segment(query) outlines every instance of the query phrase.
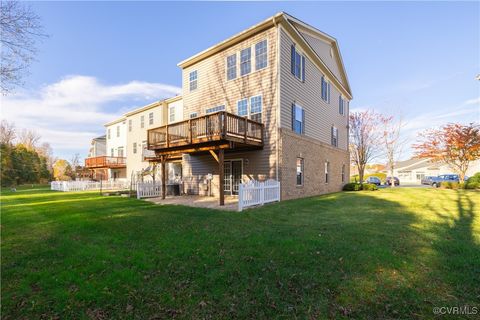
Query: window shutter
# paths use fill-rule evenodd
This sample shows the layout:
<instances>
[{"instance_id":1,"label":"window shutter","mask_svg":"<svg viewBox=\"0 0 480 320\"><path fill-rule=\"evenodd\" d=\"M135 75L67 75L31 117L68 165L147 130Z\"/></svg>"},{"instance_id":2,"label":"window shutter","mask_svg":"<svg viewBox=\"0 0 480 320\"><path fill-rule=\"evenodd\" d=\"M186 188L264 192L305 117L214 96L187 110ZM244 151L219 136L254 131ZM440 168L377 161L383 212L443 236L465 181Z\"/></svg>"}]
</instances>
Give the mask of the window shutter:
<instances>
[{"instance_id":1,"label":"window shutter","mask_svg":"<svg viewBox=\"0 0 480 320\"><path fill-rule=\"evenodd\" d=\"M292 119L291 123L292 127L292 130L295 131L295 105L293 102L292 107Z\"/></svg>"},{"instance_id":2,"label":"window shutter","mask_svg":"<svg viewBox=\"0 0 480 320\"><path fill-rule=\"evenodd\" d=\"M305 134L305 111L306 110L302 109L302 124L301 133L304 134Z\"/></svg>"},{"instance_id":3,"label":"window shutter","mask_svg":"<svg viewBox=\"0 0 480 320\"><path fill-rule=\"evenodd\" d=\"M327 96L328 94L327 100L329 104L330 102L330 83L327 83L328 90L327 91Z\"/></svg>"},{"instance_id":4,"label":"window shutter","mask_svg":"<svg viewBox=\"0 0 480 320\"><path fill-rule=\"evenodd\" d=\"M331 145L334 145L334 129L335 128L331 127Z\"/></svg>"},{"instance_id":5,"label":"window shutter","mask_svg":"<svg viewBox=\"0 0 480 320\"><path fill-rule=\"evenodd\" d=\"M295 44L291 45L291 72L294 76L295 74L295 45L293 45Z\"/></svg>"},{"instance_id":6,"label":"window shutter","mask_svg":"<svg viewBox=\"0 0 480 320\"><path fill-rule=\"evenodd\" d=\"M305 82L305 58L303 55L301 60L302 62L302 82Z\"/></svg>"}]
</instances>

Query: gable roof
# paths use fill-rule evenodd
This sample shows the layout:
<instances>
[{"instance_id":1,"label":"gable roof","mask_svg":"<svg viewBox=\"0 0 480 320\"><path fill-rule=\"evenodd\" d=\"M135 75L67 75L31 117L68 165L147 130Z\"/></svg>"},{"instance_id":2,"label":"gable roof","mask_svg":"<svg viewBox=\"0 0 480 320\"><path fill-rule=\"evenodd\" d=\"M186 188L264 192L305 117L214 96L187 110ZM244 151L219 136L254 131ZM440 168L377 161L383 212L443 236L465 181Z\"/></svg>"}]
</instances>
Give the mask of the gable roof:
<instances>
[{"instance_id":1,"label":"gable roof","mask_svg":"<svg viewBox=\"0 0 480 320\"><path fill-rule=\"evenodd\" d=\"M346 97L352 100L352 95L346 72L340 52L337 40L325 33L284 12L280 12L273 16L209 48L178 63L178 66L183 69L188 67L234 45L256 34L272 27L282 25L287 32L304 48L308 51L310 57L312 57L319 68L325 73L327 77L333 81ZM307 30L315 36L329 43L334 51L337 62L339 68L340 78L336 76L331 67L328 67L321 55L312 46L305 38L299 30Z\"/></svg>"}]
</instances>

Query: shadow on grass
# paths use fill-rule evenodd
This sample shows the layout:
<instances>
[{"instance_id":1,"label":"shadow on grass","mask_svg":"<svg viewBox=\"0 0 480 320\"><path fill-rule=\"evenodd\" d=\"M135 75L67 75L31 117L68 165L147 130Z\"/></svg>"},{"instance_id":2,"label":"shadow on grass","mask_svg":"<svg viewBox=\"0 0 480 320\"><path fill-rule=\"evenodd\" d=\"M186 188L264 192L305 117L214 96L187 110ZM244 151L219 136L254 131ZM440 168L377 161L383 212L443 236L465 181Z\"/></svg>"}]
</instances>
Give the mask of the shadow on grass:
<instances>
[{"instance_id":1,"label":"shadow on grass","mask_svg":"<svg viewBox=\"0 0 480 320\"><path fill-rule=\"evenodd\" d=\"M400 202L389 193L339 193L330 195L284 202L249 211L243 214L177 206L156 206L141 201L112 197L86 200L87 195L71 195L78 201L39 204L7 209L3 214L12 216L5 221L2 245L2 314L5 319L40 317L83 318L265 318L404 318L433 317L432 307L440 302L472 301L475 293L458 290L470 278L478 269L478 264L467 256L462 271L466 276L454 275L455 261L446 258L452 247L445 242L454 243L459 253L479 251L472 238L465 238L464 232L472 232L471 225L475 209L474 202L459 200L457 208L461 222L457 227L444 223L425 222L429 202L419 202L419 213L409 206L410 198ZM13 217L28 209L31 213L18 222ZM20 234L22 230L37 229L28 238ZM432 240L425 230L441 236ZM444 234L453 239L442 241Z\"/></svg>"}]
</instances>

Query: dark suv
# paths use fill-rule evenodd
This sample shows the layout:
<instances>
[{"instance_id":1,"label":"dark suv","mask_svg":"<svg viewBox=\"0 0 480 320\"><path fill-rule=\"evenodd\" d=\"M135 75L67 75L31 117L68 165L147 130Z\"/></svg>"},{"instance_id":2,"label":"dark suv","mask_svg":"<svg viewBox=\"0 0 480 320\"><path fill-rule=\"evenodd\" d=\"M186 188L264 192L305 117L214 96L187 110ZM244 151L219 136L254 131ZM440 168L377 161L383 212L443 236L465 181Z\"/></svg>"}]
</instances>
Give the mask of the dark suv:
<instances>
[{"instance_id":1,"label":"dark suv","mask_svg":"<svg viewBox=\"0 0 480 320\"><path fill-rule=\"evenodd\" d=\"M390 186L391 184L392 177L387 177L385 183L385 185ZM399 186L400 184L400 182L398 178L396 177L392 178L394 179L394 184L395 186Z\"/></svg>"},{"instance_id":2,"label":"dark suv","mask_svg":"<svg viewBox=\"0 0 480 320\"><path fill-rule=\"evenodd\" d=\"M374 184L378 186L382 185L381 184L381 180L377 177L375 176L371 176L367 178L365 182L370 184Z\"/></svg>"}]
</instances>

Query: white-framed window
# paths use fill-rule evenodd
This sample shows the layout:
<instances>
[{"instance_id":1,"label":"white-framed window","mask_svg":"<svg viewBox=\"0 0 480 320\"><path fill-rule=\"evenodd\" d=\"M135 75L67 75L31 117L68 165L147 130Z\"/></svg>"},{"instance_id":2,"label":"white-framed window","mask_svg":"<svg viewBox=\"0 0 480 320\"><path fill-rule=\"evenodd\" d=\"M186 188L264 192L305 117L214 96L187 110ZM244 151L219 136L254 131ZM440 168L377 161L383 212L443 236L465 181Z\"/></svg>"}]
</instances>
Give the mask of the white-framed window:
<instances>
[{"instance_id":1,"label":"white-framed window","mask_svg":"<svg viewBox=\"0 0 480 320\"><path fill-rule=\"evenodd\" d=\"M155 113L151 112L149 114L149 125L153 125L154 121L154 114Z\"/></svg>"},{"instance_id":2,"label":"white-framed window","mask_svg":"<svg viewBox=\"0 0 480 320\"><path fill-rule=\"evenodd\" d=\"M111 131L110 127L107 131L107 138L110 139L111 139Z\"/></svg>"},{"instance_id":3,"label":"white-framed window","mask_svg":"<svg viewBox=\"0 0 480 320\"><path fill-rule=\"evenodd\" d=\"M168 111L169 109L169 121L170 123L175 122L176 116L175 107L174 105L170 105Z\"/></svg>"},{"instance_id":4,"label":"white-framed window","mask_svg":"<svg viewBox=\"0 0 480 320\"><path fill-rule=\"evenodd\" d=\"M225 105L221 105L207 109L206 110L206 114L208 114L217 112L225 110Z\"/></svg>"},{"instance_id":5,"label":"white-framed window","mask_svg":"<svg viewBox=\"0 0 480 320\"><path fill-rule=\"evenodd\" d=\"M345 113L345 101L340 94L339 99L339 114L344 115Z\"/></svg>"},{"instance_id":6,"label":"white-framed window","mask_svg":"<svg viewBox=\"0 0 480 320\"><path fill-rule=\"evenodd\" d=\"M255 60L256 70L258 70L262 69L266 67L268 63L267 40L263 40L255 44Z\"/></svg>"},{"instance_id":7,"label":"white-framed window","mask_svg":"<svg viewBox=\"0 0 480 320\"><path fill-rule=\"evenodd\" d=\"M242 50L241 49L240 56L240 71L241 71L240 75L242 76L250 73L251 71L251 48L249 47Z\"/></svg>"},{"instance_id":8,"label":"white-framed window","mask_svg":"<svg viewBox=\"0 0 480 320\"><path fill-rule=\"evenodd\" d=\"M300 134L304 134L305 132L305 113L304 109L300 106L296 104L292 104L292 129L295 133Z\"/></svg>"},{"instance_id":9,"label":"white-framed window","mask_svg":"<svg viewBox=\"0 0 480 320\"><path fill-rule=\"evenodd\" d=\"M132 130L132 119L129 119L128 122L128 131L131 132Z\"/></svg>"},{"instance_id":10,"label":"white-framed window","mask_svg":"<svg viewBox=\"0 0 480 320\"><path fill-rule=\"evenodd\" d=\"M329 181L329 169L330 165L329 161L325 161L325 183L328 183Z\"/></svg>"},{"instance_id":11,"label":"white-framed window","mask_svg":"<svg viewBox=\"0 0 480 320\"><path fill-rule=\"evenodd\" d=\"M296 161L296 185L299 186L303 186L304 182L304 159L302 158L297 158Z\"/></svg>"},{"instance_id":12,"label":"white-framed window","mask_svg":"<svg viewBox=\"0 0 480 320\"><path fill-rule=\"evenodd\" d=\"M193 90L197 89L198 83L198 75L197 70L195 70L189 73L189 85L190 91L195 91Z\"/></svg>"},{"instance_id":13,"label":"white-framed window","mask_svg":"<svg viewBox=\"0 0 480 320\"><path fill-rule=\"evenodd\" d=\"M111 157L114 157L114 148L111 148Z\"/></svg>"},{"instance_id":14,"label":"white-framed window","mask_svg":"<svg viewBox=\"0 0 480 320\"><path fill-rule=\"evenodd\" d=\"M117 151L118 157L124 157L124 148L122 147L118 147Z\"/></svg>"},{"instance_id":15,"label":"white-framed window","mask_svg":"<svg viewBox=\"0 0 480 320\"><path fill-rule=\"evenodd\" d=\"M144 128L145 124L145 119L143 114L140 118L140 127L143 128Z\"/></svg>"},{"instance_id":16,"label":"white-framed window","mask_svg":"<svg viewBox=\"0 0 480 320\"><path fill-rule=\"evenodd\" d=\"M137 143L135 142L134 141L133 146L132 150L133 148L133 153L136 154L137 152Z\"/></svg>"},{"instance_id":17,"label":"white-framed window","mask_svg":"<svg viewBox=\"0 0 480 320\"><path fill-rule=\"evenodd\" d=\"M192 112L192 114L191 112L189 116L190 118L191 119L198 117L198 113L196 112Z\"/></svg>"},{"instance_id":18,"label":"white-framed window","mask_svg":"<svg viewBox=\"0 0 480 320\"><path fill-rule=\"evenodd\" d=\"M342 182L345 182L345 171L346 167L345 169L345 164L342 164L341 175Z\"/></svg>"},{"instance_id":19,"label":"white-framed window","mask_svg":"<svg viewBox=\"0 0 480 320\"><path fill-rule=\"evenodd\" d=\"M325 81L325 77L322 76L321 81L321 98L325 101L329 103L330 103L330 84L326 79Z\"/></svg>"},{"instance_id":20,"label":"white-framed window","mask_svg":"<svg viewBox=\"0 0 480 320\"><path fill-rule=\"evenodd\" d=\"M305 57L302 53L297 50L295 45L291 45L291 73L297 78L302 81L305 81L305 65L306 61Z\"/></svg>"},{"instance_id":21,"label":"white-framed window","mask_svg":"<svg viewBox=\"0 0 480 320\"><path fill-rule=\"evenodd\" d=\"M331 129L331 145L337 147L338 147L338 128L337 128L334 126L332 126Z\"/></svg>"},{"instance_id":22,"label":"white-framed window","mask_svg":"<svg viewBox=\"0 0 480 320\"><path fill-rule=\"evenodd\" d=\"M263 110L262 103L262 97L263 96L259 95L258 96L254 96L250 98L250 119L261 123L262 121L262 108Z\"/></svg>"},{"instance_id":23,"label":"white-framed window","mask_svg":"<svg viewBox=\"0 0 480 320\"><path fill-rule=\"evenodd\" d=\"M117 126L116 129L116 136L119 137L120 137L120 126Z\"/></svg>"},{"instance_id":24,"label":"white-framed window","mask_svg":"<svg viewBox=\"0 0 480 320\"><path fill-rule=\"evenodd\" d=\"M237 115L242 116L248 116L248 99L242 99L237 102Z\"/></svg>"},{"instance_id":25,"label":"white-framed window","mask_svg":"<svg viewBox=\"0 0 480 320\"><path fill-rule=\"evenodd\" d=\"M231 80L236 78L237 76L237 55L236 53L227 57L227 80Z\"/></svg>"}]
</instances>

